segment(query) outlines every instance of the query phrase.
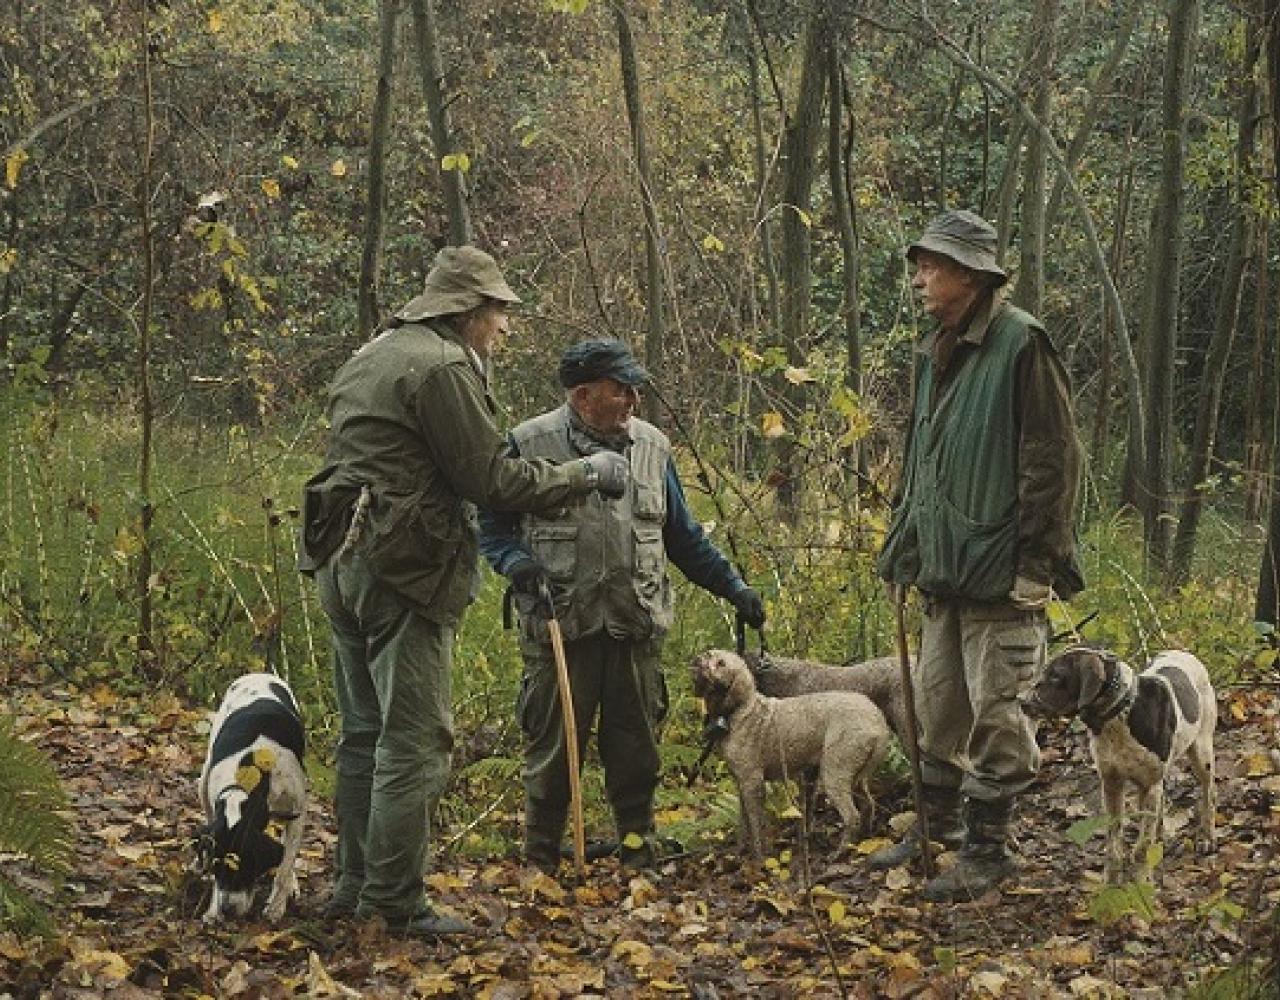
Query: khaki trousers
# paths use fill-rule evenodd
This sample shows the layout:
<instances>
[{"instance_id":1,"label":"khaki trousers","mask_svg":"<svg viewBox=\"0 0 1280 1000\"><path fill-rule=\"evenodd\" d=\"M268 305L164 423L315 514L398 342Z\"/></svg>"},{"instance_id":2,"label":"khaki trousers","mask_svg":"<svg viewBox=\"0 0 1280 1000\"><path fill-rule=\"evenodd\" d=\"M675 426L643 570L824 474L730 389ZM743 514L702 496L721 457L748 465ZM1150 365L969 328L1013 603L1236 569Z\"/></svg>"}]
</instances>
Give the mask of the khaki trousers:
<instances>
[{"instance_id":1,"label":"khaki trousers","mask_svg":"<svg viewBox=\"0 0 1280 1000\"><path fill-rule=\"evenodd\" d=\"M913 682L920 733L922 776L925 784L958 789L967 797L988 801L1012 797L1032 784L1041 763L1033 722L1022 712L1018 699L1036 682L1046 662L1048 627L1044 611L1021 611L1009 605L926 598L920 651Z\"/></svg>"}]
</instances>

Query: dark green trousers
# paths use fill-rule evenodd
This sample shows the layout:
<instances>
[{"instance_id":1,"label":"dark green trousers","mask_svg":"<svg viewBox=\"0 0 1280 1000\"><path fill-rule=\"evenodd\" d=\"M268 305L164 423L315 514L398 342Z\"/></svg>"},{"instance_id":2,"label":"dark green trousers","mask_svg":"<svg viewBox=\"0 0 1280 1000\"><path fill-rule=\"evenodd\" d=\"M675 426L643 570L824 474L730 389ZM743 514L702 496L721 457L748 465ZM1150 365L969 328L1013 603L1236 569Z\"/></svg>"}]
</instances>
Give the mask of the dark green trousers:
<instances>
[{"instance_id":1,"label":"dark green trousers","mask_svg":"<svg viewBox=\"0 0 1280 1000\"><path fill-rule=\"evenodd\" d=\"M585 754L592 729L596 728L596 747L604 769L606 792L620 839L630 832L647 833L653 829L654 796L659 776L659 728L667 708L667 694L660 663L661 641L629 642L600 634L565 643L580 756ZM526 817L526 855L543 861L557 857L569 809L568 768L556 669L550 646L524 646L524 671L516 711L525 739L523 771Z\"/></svg>"},{"instance_id":2,"label":"dark green trousers","mask_svg":"<svg viewBox=\"0 0 1280 1000\"><path fill-rule=\"evenodd\" d=\"M330 619L334 652L334 677L342 729L336 755L337 876L333 898L357 906L360 915L380 914L390 921L411 917L426 906L423 886L431 815L448 778L454 736L451 706L451 676L454 629L428 621L406 600L374 578L359 555L348 553L330 559L316 574L321 603Z\"/></svg>"}]
</instances>

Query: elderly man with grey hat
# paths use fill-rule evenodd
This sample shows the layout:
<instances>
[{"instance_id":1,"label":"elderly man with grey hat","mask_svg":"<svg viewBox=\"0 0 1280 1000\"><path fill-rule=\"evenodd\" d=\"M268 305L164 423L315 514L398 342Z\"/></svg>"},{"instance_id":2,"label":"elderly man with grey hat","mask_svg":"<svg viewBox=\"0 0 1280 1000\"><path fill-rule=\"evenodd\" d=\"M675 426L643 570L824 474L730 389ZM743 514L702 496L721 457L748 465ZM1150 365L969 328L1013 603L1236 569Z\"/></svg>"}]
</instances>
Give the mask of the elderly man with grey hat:
<instances>
[{"instance_id":1,"label":"elderly man with grey hat","mask_svg":"<svg viewBox=\"0 0 1280 1000\"><path fill-rule=\"evenodd\" d=\"M674 620L668 560L696 585L730 602L749 625L759 628L766 618L762 600L742 579L689 512L667 436L635 414L647 374L620 340L592 340L570 346L564 354L557 373L567 395L565 405L517 425L510 436L510 454L569 463L604 452L626 457L631 473L630 486L621 498L590 497L580 504L520 515L492 510L481 512L481 550L496 571L510 578L518 612L524 670L516 711L524 736L525 860L551 874L558 867L569 802L569 777L555 664L548 638L548 609L539 598L547 583L566 646L578 740L584 746L593 724L624 866L643 867L654 863L654 798L659 776L658 729L668 704L660 660L663 638Z\"/></svg>"},{"instance_id":2,"label":"elderly man with grey hat","mask_svg":"<svg viewBox=\"0 0 1280 1000\"><path fill-rule=\"evenodd\" d=\"M306 484L299 569L315 578L331 627L341 732L336 754L337 878L326 912L330 917L382 917L393 933L429 938L470 932L467 922L432 909L423 892L430 816L447 780L452 745L451 674L455 627L478 589L479 569L475 506L511 512L554 511L595 492L621 496L629 477L626 460L611 451L557 461L510 456L498 428L487 375L490 354L509 328L508 307L519 301L488 254L471 245L440 250L423 289L340 368L328 392L329 439L325 467Z\"/></svg>"},{"instance_id":3,"label":"elderly man with grey hat","mask_svg":"<svg viewBox=\"0 0 1280 1000\"><path fill-rule=\"evenodd\" d=\"M995 258L996 232L985 220L968 211L944 211L905 252L915 269L912 285L936 326L917 346L913 411L895 508L877 569L896 588L915 587L923 597L924 617L914 685L930 838L959 850L957 864L925 885L924 898L940 902L976 899L1014 874L1017 865L1008 845L1014 801L1033 781L1040 765L1034 727L1019 707L1019 696L1031 686L1045 663L1048 628L1045 608L1052 594L1067 600L1084 587L1076 552L1075 508L1081 464L1068 376L1041 323L998 294L1008 277ZM869 864L880 869L901 865L920 856L918 827L901 842L871 855Z\"/></svg>"}]
</instances>

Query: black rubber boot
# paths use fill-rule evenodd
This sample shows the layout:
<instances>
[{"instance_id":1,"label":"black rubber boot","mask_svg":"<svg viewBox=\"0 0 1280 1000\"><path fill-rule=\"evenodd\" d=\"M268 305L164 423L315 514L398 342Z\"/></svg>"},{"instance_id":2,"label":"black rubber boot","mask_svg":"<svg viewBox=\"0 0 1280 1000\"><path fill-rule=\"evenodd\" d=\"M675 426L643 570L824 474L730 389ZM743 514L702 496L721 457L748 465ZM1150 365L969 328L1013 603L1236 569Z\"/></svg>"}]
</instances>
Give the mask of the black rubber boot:
<instances>
[{"instance_id":1,"label":"black rubber boot","mask_svg":"<svg viewBox=\"0 0 1280 1000\"><path fill-rule=\"evenodd\" d=\"M553 876L557 874L561 858L561 842L563 834L563 824L556 825L540 822L526 825L524 841L524 859L527 864L537 868L546 874Z\"/></svg>"},{"instance_id":2,"label":"black rubber boot","mask_svg":"<svg viewBox=\"0 0 1280 1000\"><path fill-rule=\"evenodd\" d=\"M962 796L959 789L939 786L924 786L923 793L931 841L949 851L960 847L964 841L964 826L961 815ZM867 859L868 867L875 870L885 870L913 862L921 856L920 832L918 823L913 825L901 841L872 853Z\"/></svg>"},{"instance_id":3,"label":"black rubber boot","mask_svg":"<svg viewBox=\"0 0 1280 1000\"><path fill-rule=\"evenodd\" d=\"M927 883L921 894L926 900L943 903L974 901L995 888L1016 873L1018 866L1008 847L1013 811L1013 798L1005 798L986 801L974 799L966 800L964 811L966 829L965 842L953 867Z\"/></svg>"}]
</instances>

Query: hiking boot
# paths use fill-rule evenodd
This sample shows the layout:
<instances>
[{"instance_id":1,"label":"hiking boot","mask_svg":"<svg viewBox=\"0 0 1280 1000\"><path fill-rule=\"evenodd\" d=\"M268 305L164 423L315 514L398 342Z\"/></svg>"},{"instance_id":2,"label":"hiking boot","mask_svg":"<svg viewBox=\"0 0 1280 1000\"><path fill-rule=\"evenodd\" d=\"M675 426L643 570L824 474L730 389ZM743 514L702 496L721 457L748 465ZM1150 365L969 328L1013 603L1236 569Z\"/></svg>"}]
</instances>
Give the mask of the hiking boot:
<instances>
[{"instance_id":1,"label":"hiking boot","mask_svg":"<svg viewBox=\"0 0 1280 1000\"><path fill-rule=\"evenodd\" d=\"M618 855L621 866L626 869L635 870L653 869L659 861L657 848L651 835L641 835L632 833L623 837L618 847ZM637 845L629 846L626 840L638 838L641 842Z\"/></svg>"},{"instance_id":2,"label":"hiking boot","mask_svg":"<svg viewBox=\"0 0 1280 1000\"><path fill-rule=\"evenodd\" d=\"M959 789L936 786L925 786L923 794L931 842L942 845L947 851L959 848L964 842L965 830L961 815L962 798ZM907 864L919 858L922 854L919 824L915 823L908 831L902 840L872 853L866 860L867 866L874 870L885 870Z\"/></svg>"},{"instance_id":3,"label":"hiking boot","mask_svg":"<svg viewBox=\"0 0 1280 1000\"><path fill-rule=\"evenodd\" d=\"M1005 798L987 801L970 799L965 804L966 838L955 865L926 884L921 895L927 900L942 903L969 902L978 899L1014 875L1018 869L1018 864L1008 847L1013 811L1013 798Z\"/></svg>"},{"instance_id":4,"label":"hiking boot","mask_svg":"<svg viewBox=\"0 0 1280 1000\"><path fill-rule=\"evenodd\" d=\"M427 907L417 913L406 921L387 921L388 933L398 937L431 940L449 936L475 935L476 929L470 923L457 917Z\"/></svg>"},{"instance_id":5,"label":"hiking boot","mask_svg":"<svg viewBox=\"0 0 1280 1000\"><path fill-rule=\"evenodd\" d=\"M526 824L524 842L524 857L525 863L552 877L558 873L561 856L562 825L551 830L550 825L536 824Z\"/></svg>"},{"instance_id":6,"label":"hiking boot","mask_svg":"<svg viewBox=\"0 0 1280 1000\"><path fill-rule=\"evenodd\" d=\"M356 911L356 899L334 894L327 900L322 909L321 918L327 921L339 921L354 918Z\"/></svg>"}]
</instances>

